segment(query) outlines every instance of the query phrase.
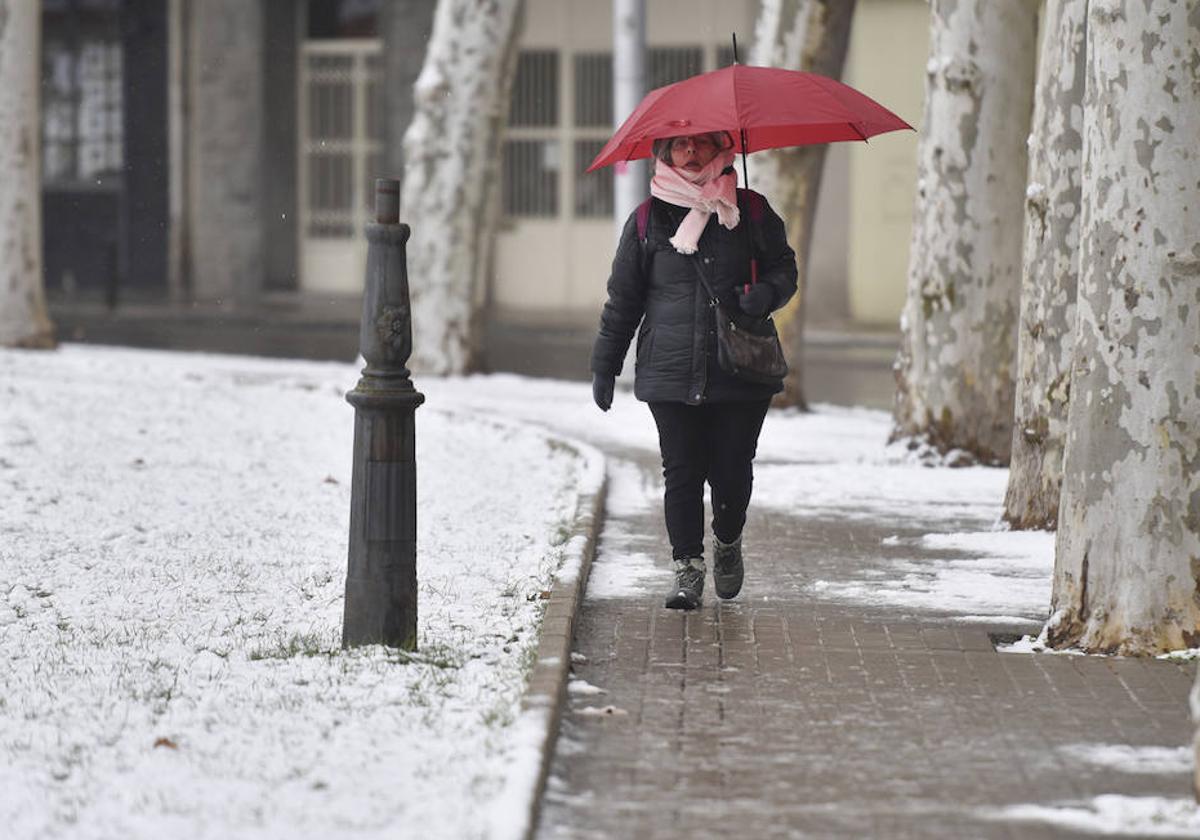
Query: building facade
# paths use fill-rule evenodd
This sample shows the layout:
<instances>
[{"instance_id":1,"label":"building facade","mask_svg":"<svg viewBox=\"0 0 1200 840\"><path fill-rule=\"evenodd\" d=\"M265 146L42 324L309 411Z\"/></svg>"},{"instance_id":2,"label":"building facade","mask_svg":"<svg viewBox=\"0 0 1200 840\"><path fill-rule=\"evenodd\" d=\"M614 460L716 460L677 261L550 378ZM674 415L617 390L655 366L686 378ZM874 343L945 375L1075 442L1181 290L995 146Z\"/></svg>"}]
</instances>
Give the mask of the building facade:
<instances>
[{"instance_id":1,"label":"building facade","mask_svg":"<svg viewBox=\"0 0 1200 840\"><path fill-rule=\"evenodd\" d=\"M433 19L436 0L43 0L43 160L46 286L51 300L164 301L234 310L308 300L353 301L361 289L373 178L402 175L401 137L411 114L411 91ZM613 129L611 4L605 0L527 0L501 172L503 216L486 297L490 319L507 324L593 325L602 302L615 236L612 171L583 172ZM915 171L915 134L831 147L819 206L810 267L810 313L817 319L894 326L902 304ZM916 125L920 117L928 10L923 0L859 0L845 78ZM758 4L752 0L655 0L647 3L647 85L652 88L731 62L733 33L750 42Z\"/></svg>"}]
</instances>

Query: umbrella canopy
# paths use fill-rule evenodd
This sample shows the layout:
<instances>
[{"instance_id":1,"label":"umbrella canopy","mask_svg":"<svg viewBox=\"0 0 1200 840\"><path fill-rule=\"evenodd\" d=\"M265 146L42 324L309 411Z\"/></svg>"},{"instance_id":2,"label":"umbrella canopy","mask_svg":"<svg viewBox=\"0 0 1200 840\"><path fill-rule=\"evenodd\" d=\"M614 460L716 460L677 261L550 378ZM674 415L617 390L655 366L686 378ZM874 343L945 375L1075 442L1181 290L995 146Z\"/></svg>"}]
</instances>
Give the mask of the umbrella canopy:
<instances>
[{"instance_id":1,"label":"umbrella canopy","mask_svg":"<svg viewBox=\"0 0 1200 840\"><path fill-rule=\"evenodd\" d=\"M870 98L839 81L812 73L735 64L650 91L587 168L589 172L610 164L652 156L652 144L655 139L717 131L730 131L737 151L751 152L763 149L849 140L865 140L874 135L913 127Z\"/></svg>"}]
</instances>

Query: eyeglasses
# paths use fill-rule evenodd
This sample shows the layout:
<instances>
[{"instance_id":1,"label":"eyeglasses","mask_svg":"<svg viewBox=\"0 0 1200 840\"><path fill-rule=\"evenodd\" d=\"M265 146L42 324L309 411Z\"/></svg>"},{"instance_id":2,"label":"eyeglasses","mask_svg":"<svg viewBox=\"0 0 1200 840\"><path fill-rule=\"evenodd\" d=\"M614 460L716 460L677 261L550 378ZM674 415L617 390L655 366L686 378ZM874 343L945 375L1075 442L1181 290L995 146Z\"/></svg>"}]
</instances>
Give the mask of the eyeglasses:
<instances>
[{"instance_id":1,"label":"eyeglasses","mask_svg":"<svg viewBox=\"0 0 1200 840\"><path fill-rule=\"evenodd\" d=\"M683 136L673 138L670 143L670 147L671 151L683 151L689 148L689 147L699 152L706 152L716 148L716 144L710 135L696 135L694 136Z\"/></svg>"}]
</instances>

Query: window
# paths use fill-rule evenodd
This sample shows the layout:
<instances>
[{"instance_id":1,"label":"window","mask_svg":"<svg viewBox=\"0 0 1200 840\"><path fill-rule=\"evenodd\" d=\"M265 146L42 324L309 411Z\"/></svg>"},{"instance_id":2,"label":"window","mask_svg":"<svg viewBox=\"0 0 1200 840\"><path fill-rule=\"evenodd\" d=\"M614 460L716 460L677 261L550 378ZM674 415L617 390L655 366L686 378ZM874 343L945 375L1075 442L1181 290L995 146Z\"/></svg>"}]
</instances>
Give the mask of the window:
<instances>
[{"instance_id":1,"label":"window","mask_svg":"<svg viewBox=\"0 0 1200 840\"><path fill-rule=\"evenodd\" d=\"M647 49L646 64L647 89L650 90L680 81L693 75L703 72L703 51L700 46L693 47L656 47Z\"/></svg>"},{"instance_id":2,"label":"window","mask_svg":"<svg viewBox=\"0 0 1200 840\"><path fill-rule=\"evenodd\" d=\"M509 137L504 146L502 188L504 213L512 217L553 217L559 214L559 176L562 166L559 133L559 53L551 50L533 50L520 52L510 105L509 124Z\"/></svg>"},{"instance_id":3,"label":"window","mask_svg":"<svg viewBox=\"0 0 1200 840\"><path fill-rule=\"evenodd\" d=\"M610 130L613 126L613 84L612 57L610 53L582 53L575 56L574 110L576 127L601 127Z\"/></svg>"},{"instance_id":4,"label":"window","mask_svg":"<svg viewBox=\"0 0 1200 840\"><path fill-rule=\"evenodd\" d=\"M308 0L307 13L307 38L314 39L373 38L378 36L381 0Z\"/></svg>"},{"instance_id":5,"label":"window","mask_svg":"<svg viewBox=\"0 0 1200 840\"><path fill-rule=\"evenodd\" d=\"M360 234L362 224L368 219L374 196L373 178L381 169L382 145L380 111L382 62L377 41L335 42L310 40L303 45L301 58L302 176L301 190L305 235L314 239L350 239Z\"/></svg>"},{"instance_id":6,"label":"window","mask_svg":"<svg viewBox=\"0 0 1200 840\"><path fill-rule=\"evenodd\" d=\"M75 42L47 39L43 48L42 128L43 140L43 181L50 184L91 181L103 174L119 172L123 167L123 67L121 46L115 35L111 38L90 36Z\"/></svg>"},{"instance_id":7,"label":"window","mask_svg":"<svg viewBox=\"0 0 1200 840\"><path fill-rule=\"evenodd\" d=\"M614 185L612 168L608 167L590 173L584 172L604 145L605 140L576 139L575 144L575 216L583 218L611 217L614 211Z\"/></svg>"},{"instance_id":8,"label":"window","mask_svg":"<svg viewBox=\"0 0 1200 840\"><path fill-rule=\"evenodd\" d=\"M502 207L508 218L552 218L564 213L579 219L608 219L614 211L614 179L612 167L591 173L584 172L614 131L613 64L611 52L580 52L564 56L553 49L524 50L519 54L509 111L508 136L505 143L502 167ZM704 71L705 48L698 46L653 47L646 52L647 90L672 83ZM571 96L569 102L559 107L563 84ZM718 56L732 55L730 48L713 53Z\"/></svg>"},{"instance_id":9,"label":"window","mask_svg":"<svg viewBox=\"0 0 1200 840\"><path fill-rule=\"evenodd\" d=\"M511 102L509 123L513 126L549 127L558 125L558 57L557 51L524 51L519 55Z\"/></svg>"},{"instance_id":10,"label":"window","mask_svg":"<svg viewBox=\"0 0 1200 840\"><path fill-rule=\"evenodd\" d=\"M560 165L557 141L514 140L506 143L503 190L505 198L505 213L511 216L551 217L558 215L558 176Z\"/></svg>"},{"instance_id":11,"label":"window","mask_svg":"<svg viewBox=\"0 0 1200 840\"><path fill-rule=\"evenodd\" d=\"M607 168L591 173L584 172L613 131L613 65L611 52L577 53L574 60L574 122L576 138L573 143L574 203L573 211L576 218L606 218L612 215L614 207L612 169Z\"/></svg>"}]
</instances>

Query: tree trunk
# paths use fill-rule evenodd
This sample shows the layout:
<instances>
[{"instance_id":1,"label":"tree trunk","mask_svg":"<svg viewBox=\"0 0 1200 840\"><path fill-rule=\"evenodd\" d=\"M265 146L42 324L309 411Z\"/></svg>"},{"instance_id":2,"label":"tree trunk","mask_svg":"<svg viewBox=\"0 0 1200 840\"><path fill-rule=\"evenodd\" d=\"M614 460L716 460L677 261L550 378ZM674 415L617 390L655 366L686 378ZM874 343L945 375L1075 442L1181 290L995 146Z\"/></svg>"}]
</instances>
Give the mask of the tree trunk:
<instances>
[{"instance_id":1,"label":"tree trunk","mask_svg":"<svg viewBox=\"0 0 1200 840\"><path fill-rule=\"evenodd\" d=\"M931 32L923 125L918 154L918 183L900 353L895 366L897 385L893 438L923 438L940 451L960 450L984 462L1002 464L1009 460L1012 430L1019 284L1021 275L1022 204L1035 69L1038 0L934 0L931 6Z\"/></svg>"},{"instance_id":2,"label":"tree trunk","mask_svg":"<svg viewBox=\"0 0 1200 840\"><path fill-rule=\"evenodd\" d=\"M46 311L42 269L40 157L40 31L41 3L28 0L0 0L0 346L49 348L55 345L54 330Z\"/></svg>"},{"instance_id":3,"label":"tree trunk","mask_svg":"<svg viewBox=\"0 0 1200 840\"><path fill-rule=\"evenodd\" d=\"M1196 728L1193 738L1193 791L1196 802L1200 805L1200 669L1198 669L1189 697L1189 703L1192 722Z\"/></svg>"},{"instance_id":4,"label":"tree trunk","mask_svg":"<svg viewBox=\"0 0 1200 840\"><path fill-rule=\"evenodd\" d=\"M401 206L402 218L413 227L408 249L414 334L413 369L436 374L462 373L479 367L482 296L491 266L499 204L500 161L512 79L515 73L517 36L522 5L521 0L440 0L422 72L414 88L415 114L404 141L406 159Z\"/></svg>"},{"instance_id":5,"label":"tree trunk","mask_svg":"<svg viewBox=\"0 0 1200 840\"><path fill-rule=\"evenodd\" d=\"M1011 463L1004 518L1015 529L1053 529L1057 522L1068 401L1078 267L1082 109L1086 55L1085 30L1086 0L1048 0L1045 10L1032 131L1029 146L1029 183L1026 191L1024 265L1021 288L1018 370Z\"/></svg>"},{"instance_id":6,"label":"tree trunk","mask_svg":"<svg viewBox=\"0 0 1200 840\"><path fill-rule=\"evenodd\" d=\"M761 152L752 157L751 184L765 195L786 223L788 240L796 252L799 271L797 293L788 304L774 316L791 369L776 404L806 408L803 384L804 325L807 295L807 278L812 232L827 146L822 144ZM749 63L817 73L840 79L848 49L855 0L762 0L755 30L755 40Z\"/></svg>"},{"instance_id":7,"label":"tree trunk","mask_svg":"<svg viewBox=\"0 0 1200 840\"><path fill-rule=\"evenodd\" d=\"M1195 140L1200 134L1200 88L1195 81L1200 59L1200 13L1195 4L1090 0L1087 24L1087 74L1084 106L1081 239L1076 332L1051 618L1045 632L1050 644L1134 655L1200 645L1200 269L1200 161Z\"/></svg>"}]
</instances>

